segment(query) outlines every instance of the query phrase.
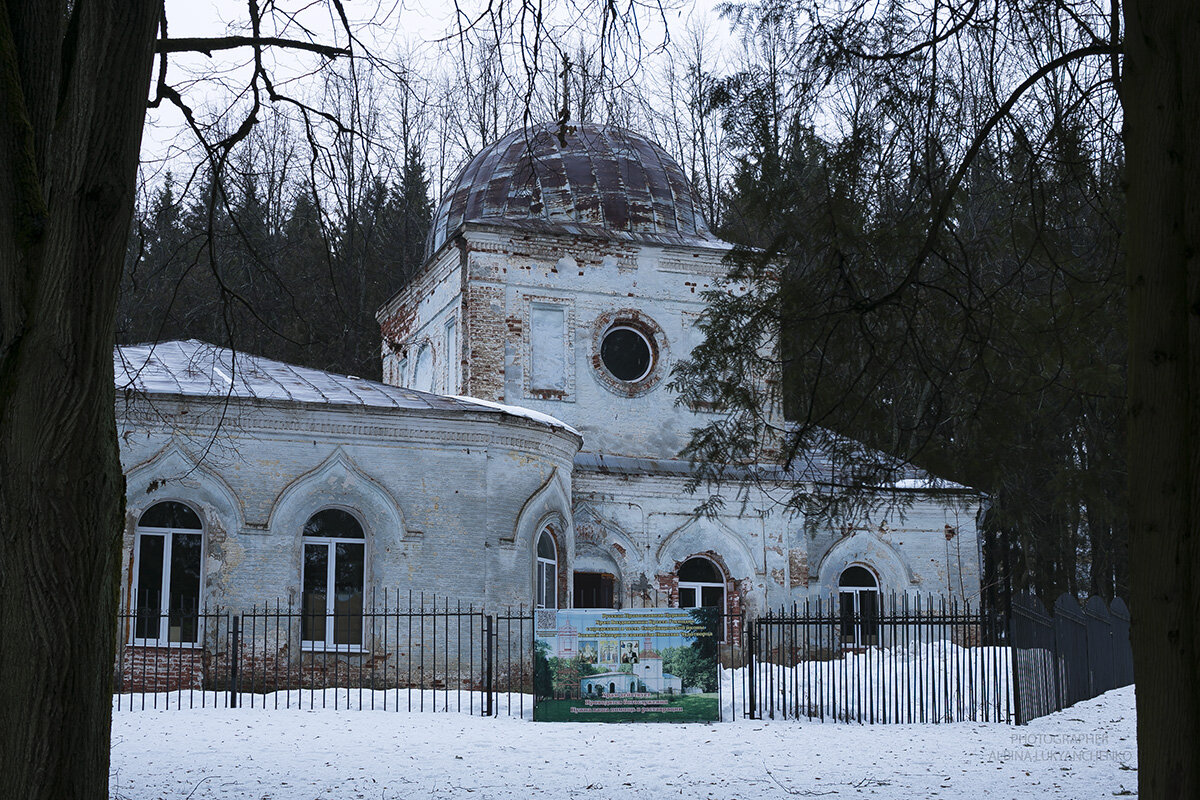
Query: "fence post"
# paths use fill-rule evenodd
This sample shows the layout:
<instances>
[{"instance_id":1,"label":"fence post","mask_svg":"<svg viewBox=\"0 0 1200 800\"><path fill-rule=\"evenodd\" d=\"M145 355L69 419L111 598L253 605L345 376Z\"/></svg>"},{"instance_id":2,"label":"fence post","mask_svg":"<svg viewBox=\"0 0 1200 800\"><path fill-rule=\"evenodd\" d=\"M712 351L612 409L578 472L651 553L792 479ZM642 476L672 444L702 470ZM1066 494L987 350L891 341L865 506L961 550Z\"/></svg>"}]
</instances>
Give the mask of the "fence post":
<instances>
[{"instance_id":1,"label":"fence post","mask_svg":"<svg viewBox=\"0 0 1200 800\"><path fill-rule=\"evenodd\" d=\"M229 702L229 708L237 708L237 691L240 635L240 616L235 614L232 618L231 628L230 659Z\"/></svg>"},{"instance_id":2,"label":"fence post","mask_svg":"<svg viewBox=\"0 0 1200 800\"><path fill-rule=\"evenodd\" d=\"M485 656L485 716L494 716L493 692L494 688L494 639L494 617L489 614L484 616Z\"/></svg>"},{"instance_id":3,"label":"fence post","mask_svg":"<svg viewBox=\"0 0 1200 800\"><path fill-rule=\"evenodd\" d=\"M750 620L746 627L746 648L748 652L747 667L747 676L749 692L748 705L749 719L755 719L757 710L755 678L756 669L755 662L754 636L755 620Z\"/></svg>"},{"instance_id":4,"label":"fence post","mask_svg":"<svg viewBox=\"0 0 1200 800\"><path fill-rule=\"evenodd\" d=\"M1008 640L1012 677L1012 684L1013 724L1018 725L1023 724L1021 713L1021 686L1019 664L1017 626L1016 618L1017 614L1011 601L1008 606Z\"/></svg>"}]
</instances>

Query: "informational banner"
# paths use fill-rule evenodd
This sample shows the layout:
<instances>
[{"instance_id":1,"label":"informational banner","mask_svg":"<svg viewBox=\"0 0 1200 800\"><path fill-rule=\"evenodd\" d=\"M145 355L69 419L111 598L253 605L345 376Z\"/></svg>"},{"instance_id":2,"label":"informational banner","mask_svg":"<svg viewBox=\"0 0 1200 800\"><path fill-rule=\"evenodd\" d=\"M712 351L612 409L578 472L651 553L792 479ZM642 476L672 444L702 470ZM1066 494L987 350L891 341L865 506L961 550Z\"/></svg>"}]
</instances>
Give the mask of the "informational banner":
<instances>
[{"instance_id":1,"label":"informational banner","mask_svg":"<svg viewBox=\"0 0 1200 800\"><path fill-rule=\"evenodd\" d=\"M673 722L717 721L719 716L717 649L719 617L714 609L665 609L585 610L538 610L535 625L535 721L613 722L644 721Z\"/></svg>"}]
</instances>

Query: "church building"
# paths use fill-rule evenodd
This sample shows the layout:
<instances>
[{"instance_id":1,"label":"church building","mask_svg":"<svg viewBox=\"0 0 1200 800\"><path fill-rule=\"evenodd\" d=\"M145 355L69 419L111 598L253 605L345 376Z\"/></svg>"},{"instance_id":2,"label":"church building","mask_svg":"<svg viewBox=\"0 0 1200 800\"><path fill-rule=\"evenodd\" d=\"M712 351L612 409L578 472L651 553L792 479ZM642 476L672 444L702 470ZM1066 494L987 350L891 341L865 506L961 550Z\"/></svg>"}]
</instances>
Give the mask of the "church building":
<instances>
[{"instance_id":1,"label":"church building","mask_svg":"<svg viewBox=\"0 0 1200 800\"><path fill-rule=\"evenodd\" d=\"M729 245L710 233L685 175L660 146L617 127L546 125L512 133L481 151L446 190L435 215L421 273L381 308L383 383L297 367L192 341L117 348L118 425L127 485L125 605L157 609L134 638L147 642L187 640L186 617L172 625L171 607L217 603L232 608L277 600L317 612L352 615L380 592L427 592L491 607L591 608L716 606L734 615L832 595L864 614L877 607L881 593L931 593L975 601L980 591L979 492L915 481L900 490L907 502L868 518L832 519L786 511L779 501L800 482L819 484L833 479L814 458L804 473L765 485L759 473L733 470L721 489L730 499L714 516L696 513L703 496L685 491L692 469L678 454L709 413L679 405L667 386L672 366L701 342L702 293L722 281ZM305 644L333 643L355 635L330 622L302 634Z\"/></svg>"}]
</instances>

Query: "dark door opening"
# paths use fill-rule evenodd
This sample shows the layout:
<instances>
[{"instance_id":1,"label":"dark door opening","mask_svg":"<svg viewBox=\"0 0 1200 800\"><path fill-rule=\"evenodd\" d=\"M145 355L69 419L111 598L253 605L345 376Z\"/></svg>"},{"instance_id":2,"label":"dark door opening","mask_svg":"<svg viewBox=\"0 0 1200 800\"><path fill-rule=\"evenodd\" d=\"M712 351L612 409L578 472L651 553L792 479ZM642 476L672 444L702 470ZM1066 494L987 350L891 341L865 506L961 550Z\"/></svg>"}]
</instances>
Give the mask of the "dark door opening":
<instances>
[{"instance_id":1,"label":"dark door opening","mask_svg":"<svg viewBox=\"0 0 1200 800\"><path fill-rule=\"evenodd\" d=\"M612 574L602 573L574 572L574 608L614 608L614 592L615 578Z\"/></svg>"}]
</instances>

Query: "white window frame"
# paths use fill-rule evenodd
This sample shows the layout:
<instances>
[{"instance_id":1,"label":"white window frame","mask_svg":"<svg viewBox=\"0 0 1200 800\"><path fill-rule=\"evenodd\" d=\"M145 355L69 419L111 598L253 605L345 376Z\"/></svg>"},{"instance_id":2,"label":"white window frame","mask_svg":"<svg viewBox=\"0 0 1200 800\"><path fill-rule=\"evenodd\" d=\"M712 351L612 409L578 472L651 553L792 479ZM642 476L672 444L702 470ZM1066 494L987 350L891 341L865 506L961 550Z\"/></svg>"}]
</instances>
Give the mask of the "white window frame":
<instances>
[{"instance_id":1,"label":"white window frame","mask_svg":"<svg viewBox=\"0 0 1200 800\"><path fill-rule=\"evenodd\" d=\"M694 559L702 559L713 565L718 575L724 579L720 582L686 581L678 581L678 608L697 608L714 607L718 609L721 619L720 641L725 641L727 637L726 624L727 600L728 602L724 569L714 561L704 556L694 556L684 560L685 563ZM719 588L721 592L720 604L716 606L703 606L703 588ZM683 591L686 589L694 590L694 594L696 605L683 605Z\"/></svg>"},{"instance_id":2,"label":"white window frame","mask_svg":"<svg viewBox=\"0 0 1200 800\"><path fill-rule=\"evenodd\" d=\"M135 646L193 648L202 646L202 624L197 620L196 641L171 641L169 618L171 552L176 534L187 535L199 535L201 539L199 578L201 593L204 586L204 569L206 538L203 517L189 504L176 500L159 500L141 512L142 516L153 507L162 503L175 502L188 507L200 520L201 528L168 528L138 525L135 530L134 553L131 580L131 622L128 641ZM159 618L159 632L156 638L136 637L137 627L139 580L141 568L143 535L164 536L160 597L158 610ZM199 618L199 605L196 612Z\"/></svg>"},{"instance_id":3,"label":"white window frame","mask_svg":"<svg viewBox=\"0 0 1200 800\"><path fill-rule=\"evenodd\" d=\"M879 645L879 625L878 620L881 610L882 595L879 578L874 571L861 564L850 564L839 575L839 584L838 588L839 602L838 615L842 616L841 597L846 596L851 598L853 621L852 639L847 638L842 625L845 623L839 622L839 629L843 638L841 647L854 649ZM875 595L875 626L874 641L864 643L862 603L862 595L869 593ZM845 572L855 567L865 570L875 582L874 587L856 586L841 586L841 579Z\"/></svg>"},{"instance_id":4,"label":"white window frame","mask_svg":"<svg viewBox=\"0 0 1200 800\"><path fill-rule=\"evenodd\" d=\"M308 546L326 546L325 627L325 640L301 639L301 649L305 651L322 652L358 653L365 652L365 628L366 618L365 597L367 566L366 530L356 515L350 514L355 518L364 534L362 538L323 537L302 535L301 554L301 593L302 599L304 594L306 562L304 556L304 548ZM333 605L335 601L336 553L336 544L359 543L363 548L363 560L361 580L361 590L364 600L359 644L339 644L334 642L335 616ZM330 508L323 508L311 515L309 519L321 512ZM301 614L306 613L302 601Z\"/></svg>"},{"instance_id":5,"label":"white window frame","mask_svg":"<svg viewBox=\"0 0 1200 800\"><path fill-rule=\"evenodd\" d=\"M612 326L605 331L600 340L600 352L603 353L603 345L610 335L620 331L628 331L634 333L644 344L649 354L648 362L644 371L637 378L627 379L617 377L611 370L601 354L601 363L612 379L622 384L632 385L644 380L654 371L656 364L656 352L652 337L642 330L635 326L627 323L619 323Z\"/></svg>"},{"instance_id":6,"label":"white window frame","mask_svg":"<svg viewBox=\"0 0 1200 800\"><path fill-rule=\"evenodd\" d=\"M542 528L535 542L535 607L539 609L558 609L557 586L557 544L550 525ZM555 556L551 559L541 556L539 552L542 536L548 537ZM547 587L552 590L547 592Z\"/></svg>"}]
</instances>

